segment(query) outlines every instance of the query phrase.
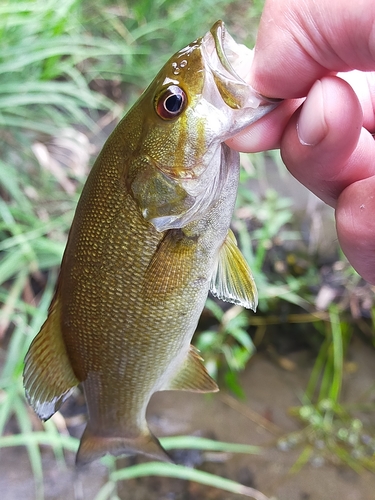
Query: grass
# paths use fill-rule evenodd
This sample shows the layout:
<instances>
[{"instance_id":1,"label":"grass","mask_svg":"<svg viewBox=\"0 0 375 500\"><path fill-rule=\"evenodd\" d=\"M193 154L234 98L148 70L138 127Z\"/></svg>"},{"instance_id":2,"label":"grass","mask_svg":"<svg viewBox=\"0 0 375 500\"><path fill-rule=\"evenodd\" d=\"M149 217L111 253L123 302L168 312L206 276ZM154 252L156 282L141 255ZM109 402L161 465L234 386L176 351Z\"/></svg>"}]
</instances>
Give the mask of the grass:
<instances>
[{"instance_id":1,"label":"grass","mask_svg":"<svg viewBox=\"0 0 375 500\"><path fill-rule=\"evenodd\" d=\"M43 464L40 445L52 446L58 464L64 464L64 452L77 450L77 440L62 433L59 424L53 420L43 425L37 422L25 402L21 378L24 354L46 316L74 209L97 148L102 128L118 120L147 84L166 58L196 37L202 35L219 16L229 21L229 30L238 32L236 38L251 44L263 1L253 1L245 15L241 3L226 0L212 1L143 0L137 1L89 0L26 0L0 3L0 262L0 447L26 446L36 485L36 498L43 498ZM291 410L304 426L300 434L287 437L283 445L303 444L304 448L294 470L316 457L316 442L323 442L324 456L336 457L356 469L373 467L373 441L367 439L365 426L341 402L344 357L352 334L347 312L348 304L345 293L329 311L315 311L315 294L323 283L319 268L308 253L295 254L294 249L303 246L302 233L293 227L294 211L292 202L267 186L265 155L244 156L236 214L233 225L243 252L253 271L259 290L259 316L254 316L237 306L227 307L210 300L206 304L210 321L196 337L196 344L206 358L208 369L239 397L244 396L238 377L271 324L286 321L296 324L312 323L320 348L301 407ZM151 464L115 471L108 457L109 480L96 498L115 498L117 482L147 474L161 474L214 484L230 491L241 491L238 484L188 468ZM170 443L166 437L162 445L212 449L217 446L228 452L236 452L232 444L220 444L182 436ZM370 294L368 311L373 323L358 318L357 325L364 335L374 344L375 305ZM338 273L349 292L360 285L358 278L344 264ZM260 178L266 188L261 194L248 188L250 182ZM254 449L248 448L242 452L253 453Z\"/></svg>"},{"instance_id":2,"label":"grass","mask_svg":"<svg viewBox=\"0 0 375 500\"><path fill-rule=\"evenodd\" d=\"M108 480L95 496L95 500L114 499L118 482L135 478L140 478L146 476L160 476L183 479L200 483L209 486L245 496L258 500L268 500L263 494L253 488L247 487L237 482L204 472L180 465L151 462L130 466L123 469L115 470L116 459L111 456L106 456L102 460L109 472ZM28 448L36 485L36 498L43 498L43 473L39 450L40 445L47 445L52 447L56 458L60 463L64 462L63 450L76 453L79 444L79 440L70 436L60 434L52 422L45 423L45 431L37 432L27 429L18 434L4 437L0 441L0 448L19 446L24 446ZM229 443L191 436L175 436L161 439L162 446L167 450L186 448L198 450L231 453L237 453L256 454L260 452L260 448L253 446Z\"/></svg>"},{"instance_id":3,"label":"grass","mask_svg":"<svg viewBox=\"0 0 375 500\"><path fill-rule=\"evenodd\" d=\"M118 498L117 495L111 496L115 491L117 482L146 476L163 476L197 482L211 487L220 489L227 492L234 493L251 498L255 500L269 500L266 496L254 488L242 485L234 481L205 472L178 465L170 464L163 464L159 462L149 462L151 463L131 466L127 468L112 472L109 477L109 481L102 487L95 498L95 500L108 500Z\"/></svg>"},{"instance_id":4,"label":"grass","mask_svg":"<svg viewBox=\"0 0 375 500\"><path fill-rule=\"evenodd\" d=\"M237 482L189 467L173 464L168 464L157 462L151 462L134 465L123 468L116 469L116 459L111 456L106 456L101 461L107 465L109 471L109 476L108 480L102 488L97 493L95 500L104 500L117 498L117 485L121 481L148 476L159 476L182 479L196 482L214 488L218 488L228 492L235 493L258 500L267 500L267 497L256 489L247 487ZM193 449L198 450L231 453L260 454L261 448L253 446L222 442L212 440L193 436L174 436L172 437L165 437L160 440L163 447L169 451L176 449Z\"/></svg>"},{"instance_id":5,"label":"grass","mask_svg":"<svg viewBox=\"0 0 375 500\"><path fill-rule=\"evenodd\" d=\"M337 306L332 305L329 312L329 320L320 326L325 326L324 339L317 357L305 392L302 399L302 406L297 408L291 408L290 413L301 420L304 429L281 439L281 447L287 449L301 444L303 448L299 458L292 468L292 472L298 472L302 466L308 463L322 464L327 461L348 466L360 473L366 469L375 472L375 439L369 434L361 420L353 416L356 410L341 403L341 394L344 375L343 363L354 329L346 322L341 319ZM373 412L375 408L374 404L370 404L367 411Z\"/></svg>"}]
</instances>

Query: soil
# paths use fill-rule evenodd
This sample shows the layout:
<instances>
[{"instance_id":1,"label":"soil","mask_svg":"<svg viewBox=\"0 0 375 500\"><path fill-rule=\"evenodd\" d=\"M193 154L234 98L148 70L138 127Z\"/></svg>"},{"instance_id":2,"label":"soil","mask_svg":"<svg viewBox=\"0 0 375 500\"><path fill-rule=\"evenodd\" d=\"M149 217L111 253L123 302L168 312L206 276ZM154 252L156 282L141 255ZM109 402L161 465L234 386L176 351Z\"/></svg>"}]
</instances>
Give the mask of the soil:
<instances>
[{"instance_id":1,"label":"soil","mask_svg":"<svg viewBox=\"0 0 375 500\"><path fill-rule=\"evenodd\" d=\"M211 396L178 392L167 392L155 394L149 406L148 421L156 436L188 434L202 435L220 440L262 446L261 455L243 455L191 452L182 452L174 457L177 461L193 464L204 470L233 479L259 490L273 500L373 500L375 496L375 475L368 473L358 474L346 466L338 466L320 457L318 451L313 460L296 473L289 471L302 451L302 446L284 451L279 438L302 428L300 422L287 413L290 408L300 405L300 400L311 372L313 358L310 351L301 351L279 358L271 357L267 352L256 354L241 377L241 382L246 394L246 401L239 401L225 391ZM67 469L59 467L47 447L43 452L45 500L92 500L106 480L107 474L105 467L98 462L79 474L74 470L74 454L67 454ZM146 477L119 483L118 496L121 500L234 500L244 497L194 483L175 479ZM356 338L350 348L348 370L344 379L343 398L347 403L356 403L364 400L368 403L374 403L375 391L373 377L375 354L372 348ZM26 450L22 447L0 450L0 488L2 500L40 500L35 496L32 472L29 463ZM362 417L368 428L375 429L375 416L373 412ZM118 466L129 465L129 459L119 459Z\"/></svg>"}]
</instances>

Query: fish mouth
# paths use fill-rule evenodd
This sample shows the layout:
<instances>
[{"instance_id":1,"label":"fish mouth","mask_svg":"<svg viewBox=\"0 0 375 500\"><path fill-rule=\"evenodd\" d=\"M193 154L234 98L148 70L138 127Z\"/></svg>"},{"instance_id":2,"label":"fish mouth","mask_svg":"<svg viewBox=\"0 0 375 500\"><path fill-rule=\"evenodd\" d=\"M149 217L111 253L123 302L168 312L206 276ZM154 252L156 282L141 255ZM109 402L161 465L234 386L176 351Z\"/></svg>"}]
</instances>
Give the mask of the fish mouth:
<instances>
[{"instance_id":1,"label":"fish mouth","mask_svg":"<svg viewBox=\"0 0 375 500\"><path fill-rule=\"evenodd\" d=\"M264 110L264 114L274 109L281 100L268 98L256 92L247 82L253 57L253 51L241 44L237 44L227 31L224 22L219 20L212 27L210 31L203 37L202 46L204 57L213 76L217 88L222 98L227 105L233 109L252 108L257 109L260 105Z\"/></svg>"},{"instance_id":2,"label":"fish mouth","mask_svg":"<svg viewBox=\"0 0 375 500\"><path fill-rule=\"evenodd\" d=\"M241 46L235 42L226 30L224 22L219 19L212 27L210 31L214 41L217 55L223 69L238 81L243 81L243 78L239 76L233 68L232 64L238 67L244 62L240 56L239 49ZM249 51L247 55L248 63L251 63L252 55L247 47L245 51Z\"/></svg>"}]
</instances>

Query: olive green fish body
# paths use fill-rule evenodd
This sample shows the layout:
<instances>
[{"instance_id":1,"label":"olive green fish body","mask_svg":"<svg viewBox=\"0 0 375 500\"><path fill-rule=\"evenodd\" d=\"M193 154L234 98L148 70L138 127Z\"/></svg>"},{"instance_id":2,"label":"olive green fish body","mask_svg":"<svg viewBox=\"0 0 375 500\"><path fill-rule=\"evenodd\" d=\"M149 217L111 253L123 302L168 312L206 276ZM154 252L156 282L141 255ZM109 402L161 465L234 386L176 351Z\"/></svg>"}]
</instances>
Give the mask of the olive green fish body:
<instances>
[{"instance_id":1,"label":"olive green fish body","mask_svg":"<svg viewBox=\"0 0 375 500\"><path fill-rule=\"evenodd\" d=\"M184 229L172 229L160 234L144 219L121 178L106 184L99 172L87 185L89 199L95 198L95 191L104 193L105 205L95 204L94 212L83 203L79 205L66 253L68 261L75 262L72 266L63 267L61 278L60 296L62 300L62 330L70 361L79 380L83 381L90 419L89 428L92 435L109 436L121 436L130 440L142 434L148 435L145 413L151 395L156 391L173 388L172 383L181 366L191 352L190 342L208 294L212 272L219 251L227 234L236 196L239 166L233 164L219 199L201 220L189 223ZM215 390L216 386L203 371L203 380L192 386L192 390ZM106 178L112 170L106 161ZM102 217L109 223L103 231ZM80 449L80 461L86 461ZM73 252L75 259L69 258Z\"/></svg>"},{"instance_id":2,"label":"olive green fish body","mask_svg":"<svg viewBox=\"0 0 375 500\"><path fill-rule=\"evenodd\" d=\"M274 104L262 102L233 70L224 52L228 52L232 60L238 48L219 21L207 35L191 44L170 59L138 101L110 136L93 167L79 201L63 259L57 288L45 323L31 345L25 360L24 381L28 400L40 417L45 420L55 413L77 384L83 384L88 410L88 421L77 456L77 463L87 463L109 452L114 454L140 452L165 460L169 459L149 430L145 418L147 405L153 393L163 390L217 391L217 385L209 376L198 353L190 344L209 291L219 298L251 308L256 307L256 289L249 269L238 249L229 227L235 203L239 173L239 155L222 142L273 108Z\"/></svg>"}]
</instances>

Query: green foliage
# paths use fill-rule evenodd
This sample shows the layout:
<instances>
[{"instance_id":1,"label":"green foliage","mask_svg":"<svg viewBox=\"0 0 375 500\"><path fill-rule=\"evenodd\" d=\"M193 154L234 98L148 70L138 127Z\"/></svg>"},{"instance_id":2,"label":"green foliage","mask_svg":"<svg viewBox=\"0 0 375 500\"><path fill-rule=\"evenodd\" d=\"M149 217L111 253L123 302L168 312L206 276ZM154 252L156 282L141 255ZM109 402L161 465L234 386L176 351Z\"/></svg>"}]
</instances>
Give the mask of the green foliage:
<instances>
[{"instance_id":1,"label":"green foliage","mask_svg":"<svg viewBox=\"0 0 375 500\"><path fill-rule=\"evenodd\" d=\"M280 248L287 243L300 241L302 237L299 232L289 228L293 218L292 201L279 195L274 189L266 188L264 195L250 187L250 181L255 180L264 167L264 155L243 156L244 167L241 171L240 185L237 200L237 208L233 222L233 228L237 234L239 246L252 270L259 293L259 312L266 312L277 307L281 300L306 309L310 309L310 299L309 288L314 282L313 269L304 276L294 277L291 273L279 274L266 272L266 268L269 254L275 246L275 240ZM255 352L255 347L249 334L249 329L253 321L253 313L238 306L230 307L222 302L215 302L208 298L206 306L219 325L199 333L196 339L196 345L201 351L211 375L217 379L220 369L224 374L224 381L229 389L240 397L244 395L238 380L238 372L244 369L248 361ZM250 157L253 163L248 163Z\"/></svg>"},{"instance_id":2,"label":"green foliage","mask_svg":"<svg viewBox=\"0 0 375 500\"><path fill-rule=\"evenodd\" d=\"M340 396L343 378L343 361L352 333L352 328L345 322L341 320L337 307L331 306L329 321L315 326L323 327L322 332L324 339L314 365L307 388L302 399L303 406L290 409L291 414L300 419L304 427L299 431L282 438L279 442L279 447L284 450L300 446L304 447L291 472L296 472L307 463L321 465L326 461L349 466L359 473L366 469L375 472L375 439L368 434L361 420L353 416L353 412L340 403ZM374 405L369 409L374 410Z\"/></svg>"},{"instance_id":3,"label":"green foliage","mask_svg":"<svg viewBox=\"0 0 375 500\"><path fill-rule=\"evenodd\" d=\"M119 0L100 0L96 2L81 1L85 21L93 34L103 36L123 47L129 47L134 53L129 55L126 65L120 58L111 60L111 65L105 59L97 61L94 67L90 67L90 74L95 80L104 79L119 80L132 83L139 88L144 88L160 68L163 62L173 54L195 38L200 37L221 13L226 18L225 14L235 2L228 0L207 0L203 2L196 0L180 2L173 0L130 0L126 2Z\"/></svg>"},{"instance_id":4,"label":"green foliage","mask_svg":"<svg viewBox=\"0 0 375 500\"><path fill-rule=\"evenodd\" d=\"M54 275L49 281L38 307L28 304L22 300L21 293L25 286L28 278L26 270L22 270L18 275L14 282L2 311L1 318L4 322L4 313L10 315L5 319L15 326L8 347L7 356L0 375L0 393L1 397L0 412L0 447L21 445L26 446L35 481L36 498L43 498L43 473L42 460L37 437L33 435L33 427L30 413L26 411L24 391L22 384L23 359L27 351L31 339L30 332L37 331L45 319L52 296L55 279ZM48 421L44 426L43 438L54 450L56 458L63 460L60 438L53 423ZM4 436L4 429L11 417L14 417L20 431L19 435ZM25 436L33 436L30 440Z\"/></svg>"},{"instance_id":5,"label":"green foliage","mask_svg":"<svg viewBox=\"0 0 375 500\"><path fill-rule=\"evenodd\" d=\"M292 273L268 272L269 256L272 252L282 248L291 243L297 244L302 241L301 232L291 228L294 219L293 200L281 195L274 189L265 184L265 188L263 193L258 189L251 189L251 182L264 176L266 158L265 154L253 154L243 158L244 167L241 171L240 184L237 199L237 209L234 220L233 225L238 234L239 245L253 272L259 291L259 311L268 311L270 304L274 304L274 299L281 299L306 309L309 308L311 298L308 292L307 283L312 286L311 275L307 273L295 280ZM276 159L280 164L280 157Z\"/></svg>"},{"instance_id":6,"label":"green foliage","mask_svg":"<svg viewBox=\"0 0 375 500\"><path fill-rule=\"evenodd\" d=\"M276 312L282 302L313 312L307 319L315 328L320 348L300 407L291 409L291 414L299 418L303 429L279 439L280 449L287 450L302 445L302 453L290 472L296 472L307 463L318 465L328 461L347 465L359 472L364 469L375 471L375 442L353 410L345 407L341 402L341 392L344 374L343 367L345 357L353 332L353 327L348 321L344 306L332 304L326 317L318 321L313 305L314 296L311 292L312 287L321 287L319 270L310 263L309 267L295 272L289 268L276 273L269 263L281 249L286 263L296 261L285 254L285 249L291 242L296 246L303 241L301 233L292 229L293 214L291 201L266 186L262 193L251 189L251 181L264 177L264 155L251 155L252 164L245 156L238 196L236 216L233 223L241 249L252 269L259 291L259 311L264 312L273 311L273 321L278 322ZM237 377L238 371L242 370L256 349L248 333L252 325L264 333L269 318L256 317L237 306L228 309L222 304L208 300L207 307L220 325L200 333L196 342L204 356L211 374L217 377L219 370L226 372L224 378L228 388L241 397L243 393ZM360 279L348 265L342 271L345 286L350 289L359 285ZM305 322L305 315L296 313L293 322ZM370 327L370 336L374 339L373 328ZM375 308L371 308L373 322ZM241 334L236 335L239 327Z\"/></svg>"},{"instance_id":7,"label":"green foliage","mask_svg":"<svg viewBox=\"0 0 375 500\"><path fill-rule=\"evenodd\" d=\"M234 306L230 308L225 312L218 304L211 299L208 299L206 305L219 324L219 328L210 329L199 333L196 340L196 345L204 357L206 366L212 377L218 378L219 369L225 367L225 381L228 387L236 394L241 397L244 396L242 388L238 382L236 373L244 369L255 349L252 341L247 331L249 324L249 312L238 306Z\"/></svg>"},{"instance_id":8,"label":"green foliage","mask_svg":"<svg viewBox=\"0 0 375 500\"><path fill-rule=\"evenodd\" d=\"M184 466L157 462L151 462L139 464L122 468L116 470L116 458L108 455L101 460L107 467L109 471L109 479L97 494L94 500L113 500L118 499L116 492L117 484L121 481L147 476L161 476L189 480L226 491L240 494L258 500L268 500L263 494L253 488L249 488L239 483L205 472ZM176 449L190 449L220 452L233 453L260 454L261 448L253 446L222 442L194 436L174 436L160 439L163 448L169 451Z\"/></svg>"},{"instance_id":9,"label":"green foliage","mask_svg":"<svg viewBox=\"0 0 375 500\"><path fill-rule=\"evenodd\" d=\"M72 123L78 122L91 126L95 125L85 110L109 108L110 104L104 97L91 91L88 86L88 80L79 68L84 61L108 54L120 54L120 47L104 39L91 37L86 32L82 33L79 18L80 1L74 0L59 2L55 0L37 1L26 0L22 2L5 2L0 7L0 127L8 132L3 134L5 142L14 138L20 139L18 129L29 131L40 131L48 134ZM123 46L123 53L129 53L133 50ZM14 146L13 140L10 145Z\"/></svg>"}]
</instances>

